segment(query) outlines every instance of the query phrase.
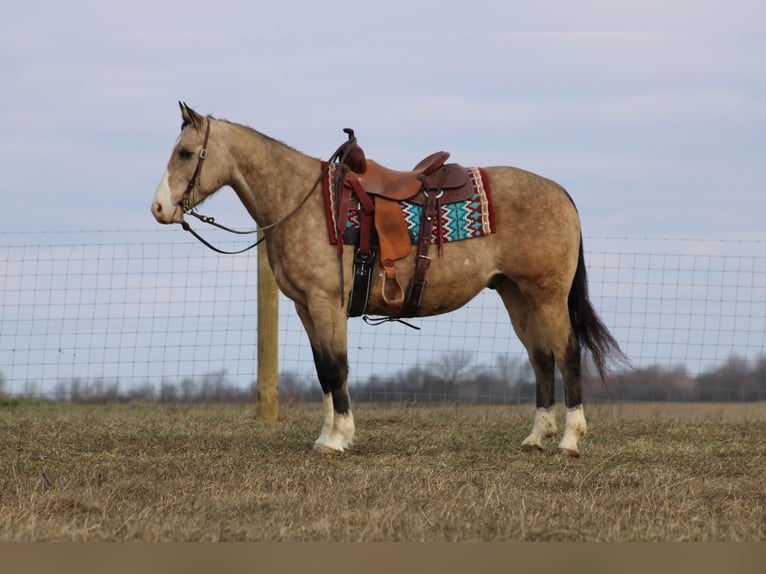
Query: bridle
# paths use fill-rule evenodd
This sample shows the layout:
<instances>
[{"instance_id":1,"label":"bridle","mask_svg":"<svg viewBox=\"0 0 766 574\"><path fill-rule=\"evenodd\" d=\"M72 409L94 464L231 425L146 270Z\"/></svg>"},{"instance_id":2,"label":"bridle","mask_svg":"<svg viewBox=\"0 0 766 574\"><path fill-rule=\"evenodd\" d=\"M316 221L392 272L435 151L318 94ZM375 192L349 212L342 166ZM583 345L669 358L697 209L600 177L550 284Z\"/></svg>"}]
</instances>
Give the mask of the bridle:
<instances>
[{"instance_id":1,"label":"bridle","mask_svg":"<svg viewBox=\"0 0 766 574\"><path fill-rule=\"evenodd\" d=\"M233 255L244 253L254 248L266 239L265 231L275 228L293 215L302 208L317 188L328 171L330 163L338 160L342 166L356 142L353 130L345 127L344 132L348 134L348 140L342 143L324 166L319 176L308 192L296 206L284 216L271 224L251 230L236 230L216 222L214 217L204 215L197 212L191 204L191 197L194 190L198 185L204 161L207 157L207 148L210 134L211 118L208 116L206 129L202 147L199 152L197 164L184 192L181 203L182 212L181 225L183 229L189 232L198 240L212 250L220 254ZM262 237L250 245L240 250L230 251L223 250L213 245L196 232L183 217L186 213L209 225L234 234L245 235L264 232Z\"/></svg>"},{"instance_id":2,"label":"bridle","mask_svg":"<svg viewBox=\"0 0 766 574\"><path fill-rule=\"evenodd\" d=\"M210 133L211 119L207 118L208 122L206 128L203 144L199 152L196 166L192 176L188 183L181 200L182 214L181 225L183 229L189 232L198 240L213 251L223 254L231 255L243 253L252 249L262 242L265 238L265 235L252 244L240 250L230 251L223 250L213 245L194 230L184 218L183 216L187 214L195 217L204 223L235 234L245 235L256 233L265 229L243 230L236 230L223 225L216 222L214 217L208 216L198 213L191 204L191 197L194 190L198 185L204 160L207 158L207 149Z\"/></svg>"}]
</instances>

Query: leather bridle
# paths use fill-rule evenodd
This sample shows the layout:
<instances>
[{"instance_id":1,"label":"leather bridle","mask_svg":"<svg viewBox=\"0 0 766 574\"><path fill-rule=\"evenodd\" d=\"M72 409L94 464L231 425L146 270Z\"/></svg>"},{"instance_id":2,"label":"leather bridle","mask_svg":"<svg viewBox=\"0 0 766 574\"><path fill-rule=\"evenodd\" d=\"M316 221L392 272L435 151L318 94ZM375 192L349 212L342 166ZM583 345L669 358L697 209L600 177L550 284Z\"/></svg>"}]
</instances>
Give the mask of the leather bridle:
<instances>
[{"instance_id":1,"label":"leather bridle","mask_svg":"<svg viewBox=\"0 0 766 574\"><path fill-rule=\"evenodd\" d=\"M242 249L234 251L223 250L213 245L196 232L183 217L186 213L205 223L231 233L243 235L261 232L274 228L286 220L302 208L318 187L329 168L329 164L337 160L342 165L346 160L350 151L356 144L356 138L352 130L347 128L343 130L348 134L348 140L342 143L324 166L322 171L312 187L296 207L274 223L252 230L239 230L233 229L216 222L214 217L203 215L197 212L191 204L191 197L194 189L198 186L203 163L207 156L207 148L210 134L211 118L208 117L203 145L199 152L197 164L184 192L181 203L182 212L181 225L183 229L189 232L198 240L213 251L223 254L232 255L243 253L252 249L266 239L265 232L262 237L252 244Z\"/></svg>"},{"instance_id":2,"label":"leather bridle","mask_svg":"<svg viewBox=\"0 0 766 574\"><path fill-rule=\"evenodd\" d=\"M193 216L205 223L235 234L250 234L257 233L259 229L243 231L229 228L216 222L213 217L203 215L197 212L191 204L191 198L194 191L198 186L204 160L207 158L207 149L210 133L211 119L207 117L207 124L202 147L199 152L196 166L192 176L189 181L182 197L181 205L182 213L181 225L183 229L189 232L197 239L206 246L212 250L222 254L237 254L246 252L255 247L265 239L265 236L242 250L230 251L223 250L211 244L194 230L184 218L186 214Z\"/></svg>"},{"instance_id":3,"label":"leather bridle","mask_svg":"<svg viewBox=\"0 0 766 574\"><path fill-rule=\"evenodd\" d=\"M190 199L194 189L197 187L202 169L203 162L207 156L207 148L210 132L211 121L208 119L205 135L202 147L199 152L198 159L194 172L188 183L183 195L182 204L183 213L187 213L191 212L193 208L190 205Z\"/></svg>"}]
</instances>

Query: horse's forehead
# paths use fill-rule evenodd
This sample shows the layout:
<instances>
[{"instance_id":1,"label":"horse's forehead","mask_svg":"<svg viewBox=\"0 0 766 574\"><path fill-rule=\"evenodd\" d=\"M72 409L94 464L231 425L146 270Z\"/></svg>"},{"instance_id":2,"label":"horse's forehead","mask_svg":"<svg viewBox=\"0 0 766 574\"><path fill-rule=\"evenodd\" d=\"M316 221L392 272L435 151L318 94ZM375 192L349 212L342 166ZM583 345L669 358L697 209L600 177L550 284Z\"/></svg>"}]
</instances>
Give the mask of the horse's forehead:
<instances>
[{"instance_id":1,"label":"horse's forehead","mask_svg":"<svg viewBox=\"0 0 766 574\"><path fill-rule=\"evenodd\" d=\"M193 133L194 131L195 130L191 129L184 128L178 136L176 141L175 144L176 147L182 143L182 141L187 140L191 137L193 137Z\"/></svg>"},{"instance_id":2,"label":"horse's forehead","mask_svg":"<svg viewBox=\"0 0 766 574\"><path fill-rule=\"evenodd\" d=\"M177 146L183 141L188 141L202 136L191 124L183 127L175 142L175 146Z\"/></svg>"}]
</instances>

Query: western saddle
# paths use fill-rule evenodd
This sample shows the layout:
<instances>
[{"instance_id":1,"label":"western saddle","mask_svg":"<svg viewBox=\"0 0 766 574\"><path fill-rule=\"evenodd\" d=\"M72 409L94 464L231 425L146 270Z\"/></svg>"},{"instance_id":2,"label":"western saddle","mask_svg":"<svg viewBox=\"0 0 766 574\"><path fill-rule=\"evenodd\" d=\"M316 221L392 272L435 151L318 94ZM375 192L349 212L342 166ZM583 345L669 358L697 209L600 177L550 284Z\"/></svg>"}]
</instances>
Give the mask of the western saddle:
<instances>
[{"instance_id":1,"label":"western saddle","mask_svg":"<svg viewBox=\"0 0 766 574\"><path fill-rule=\"evenodd\" d=\"M425 276L430 263L428 252L436 225L439 253L442 254L441 205L469 199L475 192L464 167L454 164L445 164L450 154L444 151L433 153L422 160L410 171L393 170L365 157L363 150L357 143L352 130L346 128L349 137L336 174L335 191L338 195L337 234L341 245L352 192L360 203L360 231L354 265L354 281L348 311L350 317L364 314L368 300L375 249L372 243L372 226L376 230L384 276L381 288L381 298L397 317L411 317L417 314L426 284ZM403 200L423 206L415 269L406 291L401 286L396 276L395 261L408 256L412 249L412 243L400 204Z\"/></svg>"}]
</instances>

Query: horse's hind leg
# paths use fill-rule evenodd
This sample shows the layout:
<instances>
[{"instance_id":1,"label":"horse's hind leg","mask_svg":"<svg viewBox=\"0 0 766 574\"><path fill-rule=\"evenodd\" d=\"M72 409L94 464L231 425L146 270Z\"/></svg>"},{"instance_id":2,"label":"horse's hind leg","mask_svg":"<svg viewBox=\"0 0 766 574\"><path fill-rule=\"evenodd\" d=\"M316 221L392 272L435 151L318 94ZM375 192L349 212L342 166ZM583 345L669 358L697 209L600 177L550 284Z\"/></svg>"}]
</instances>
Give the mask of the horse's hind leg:
<instances>
[{"instance_id":1,"label":"horse's hind leg","mask_svg":"<svg viewBox=\"0 0 766 574\"><path fill-rule=\"evenodd\" d=\"M582 394L580 360L580 345L572 329L566 294L555 295L543 292L535 292L533 296L524 295L514 283L506 280L498 289L509 312L515 331L526 348L536 377L536 395L537 411L532 430L522 443L522 449L529 451L542 449L542 439L556 432L556 425L553 413L554 397L554 368L558 365L564 384L564 392L567 409L564 432L558 451L569 456L579 456L579 441L585 433L587 428L582 405Z\"/></svg>"},{"instance_id":2,"label":"horse's hind leg","mask_svg":"<svg viewBox=\"0 0 766 574\"><path fill-rule=\"evenodd\" d=\"M581 347L572 327L566 295L555 298L546 298L534 307L537 320L545 334L562 377L564 385L564 396L567 409L566 413L564 434L559 444L559 452L565 455L575 457L579 456L579 441L585 435L587 428L582 402L581 357Z\"/></svg>"},{"instance_id":3,"label":"horse's hind leg","mask_svg":"<svg viewBox=\"0 0 766 574\"><path fill-rule=\"evenodd\" d=\"M554 356L542 332L529 303L513 281L506 279L497 288L507 310L515 332L526 349L535 376L536 390L536 413L531 433L522 441L521 448L527 452L536 452L542 450L543 439L556 433L557 427L553 410L554 404L554 374L555 365Z\"/></svg>"},{"instance_id":4,"label":"horse's hind leg","mask_svg":"<svg viewBox=\"0 0 766 574\"><path fill-rule=\"evenodd\" d=\"M323 424L321 432L314 444L315 450L326 452L342 452L353 444L355 428L347 385L348 373L347 346L347 326L345 314L336 310L337 303L331 308L322 308L312 313L307 307L296 303L296 308L309 337L317 374L323 393Z\"/></svg>"},{"instance_id":5,"label":"horse's hind leg","mask_svg":"<svg viewBox=\"0 0 766 574\"><path fill-rule=\"evenodd\" d=\"M587 425L584 413L582 396L581 361L581 345L570 326L570 330L562 359L559 365L564 383L564 391L565 403L567 407L564 433L558 447L559 452L567 456L579 457L579 441L586 434Z\"/></svg>"}]
</instances>

